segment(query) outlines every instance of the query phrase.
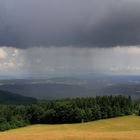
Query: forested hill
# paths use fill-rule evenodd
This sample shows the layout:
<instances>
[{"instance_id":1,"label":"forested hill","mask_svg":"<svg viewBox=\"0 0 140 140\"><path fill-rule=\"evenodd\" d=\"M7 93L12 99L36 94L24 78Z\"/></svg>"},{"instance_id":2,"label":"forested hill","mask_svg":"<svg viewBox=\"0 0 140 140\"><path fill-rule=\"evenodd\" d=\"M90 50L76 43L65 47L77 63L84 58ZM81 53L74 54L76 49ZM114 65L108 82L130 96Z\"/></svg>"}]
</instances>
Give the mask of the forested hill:
<instances>
[{"instance_id":1,"label":"forested hill","mask_svg":"<svg viewBox=\"0 0 140 140\"><path fill-rule=\"evenodd\" d=\"M98 97L77 98L70 99L52 100L44 100L40 101L36 104L30 105L0 105L0 131L5 131L3 130L11 129L24 126L31 124L63 124L74 123L87 122L96 120L109 118L133 114L139 114L139 102L134 107L134 103L132 101L131 97L117 96L96 96Z\"/></svg>"},{"instance_id":2,"label":"forested hill","mask_svg":"<svg viewBox=\"0 0 140 140\"><path fill-rule=\"evenodd\" d=\"M0 104L32 104L37 102L37 99L31 97L27 97L16 94L6 91L4 91L0 90Z\"/></svg>"}]
</instances>

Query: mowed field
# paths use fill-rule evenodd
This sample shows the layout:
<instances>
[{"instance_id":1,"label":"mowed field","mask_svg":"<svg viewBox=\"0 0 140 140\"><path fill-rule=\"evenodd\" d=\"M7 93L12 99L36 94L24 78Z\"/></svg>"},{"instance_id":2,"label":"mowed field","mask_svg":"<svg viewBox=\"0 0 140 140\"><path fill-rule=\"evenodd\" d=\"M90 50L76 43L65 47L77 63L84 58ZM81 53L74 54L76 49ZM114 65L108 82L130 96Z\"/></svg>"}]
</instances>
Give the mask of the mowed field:
<instances>
[{"instance_id":1,"label":"mowed field","mask_svg":"<svg viewBox=\"0 0 140 140\"><path fill-rule=\"evenodd\" d=\"M54 125L32 125L27 127L6 131L4 132L0 132L0 140L140 140L140 117L138 116L124 116L126 117L121 117L110 119L96 121L92 122L76 124L72 124Z\"/></svg>"}]
</instances>

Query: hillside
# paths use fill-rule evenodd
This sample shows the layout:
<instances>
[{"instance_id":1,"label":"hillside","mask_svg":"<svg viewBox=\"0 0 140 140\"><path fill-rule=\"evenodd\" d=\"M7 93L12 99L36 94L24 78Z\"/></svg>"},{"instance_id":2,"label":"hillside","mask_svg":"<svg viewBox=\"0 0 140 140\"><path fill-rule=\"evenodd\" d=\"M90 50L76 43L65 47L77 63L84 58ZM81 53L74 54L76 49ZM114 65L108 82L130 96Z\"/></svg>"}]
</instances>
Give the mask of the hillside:
<instances>
[{"instance_id":1,"label":"hillside","mask_svg":"<svg viewBox=\"0 0 140 140\"><path fill-rule=\"evenodd\" d=\"M30 104L38 102L37 101L35 98L27 97L20 95L16 94L6 91L4 91L0 90L0 104Z\"/></svg>"},{"instance_id":2,"label":"hillside","mask_svg":"<svg viewBox=\"0 0 140 140\"><path fill-rule=\"evenodd\" d=\"M126 117L121 117L110 119L102 120L86 123L74 124L54 125L34 125L18 129L8 131L4 132L1 132L0 135L1 140L28 140L32 139L37 140L94 140L135 140L140 140L140 117L136 116L124 116Z\"/></svg>"}]
</instances>

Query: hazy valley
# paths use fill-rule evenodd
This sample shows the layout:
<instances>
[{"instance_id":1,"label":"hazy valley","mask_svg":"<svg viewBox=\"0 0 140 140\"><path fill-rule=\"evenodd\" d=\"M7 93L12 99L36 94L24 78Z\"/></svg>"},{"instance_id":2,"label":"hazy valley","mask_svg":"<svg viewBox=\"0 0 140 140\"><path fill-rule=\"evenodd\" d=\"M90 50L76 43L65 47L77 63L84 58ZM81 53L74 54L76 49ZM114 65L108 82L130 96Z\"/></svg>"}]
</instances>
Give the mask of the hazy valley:
<instances>
[{"instance_id":1,"label":"hazy valley","mask_svg":"<svg viewBox=\"0 0 140 140\"><path fill-rule=\"evenodd\" d=\"M18 79L4 80L0 80L0 90L8 91L14 93L30 97L34 97L38 99L45 99L43 98L50 99L66 98L81 97L95 96L106 95L122 95L131 96L134 98L140 97L140 77L138 76L111 76L101 75L103 76L95 75L89 75L87 76L78 76L74 78L75 77L68 77L48 78L32 79Z\"/></svg>"}]
</instances>

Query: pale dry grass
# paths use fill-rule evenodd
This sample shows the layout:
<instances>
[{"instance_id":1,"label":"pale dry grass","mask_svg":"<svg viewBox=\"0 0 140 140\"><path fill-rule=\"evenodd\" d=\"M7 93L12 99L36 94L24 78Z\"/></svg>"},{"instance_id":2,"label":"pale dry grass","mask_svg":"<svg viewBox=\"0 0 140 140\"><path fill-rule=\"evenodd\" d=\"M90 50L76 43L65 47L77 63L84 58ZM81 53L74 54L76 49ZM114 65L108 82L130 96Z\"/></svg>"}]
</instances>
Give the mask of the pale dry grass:
<instances>
[{"instance_id":1,"label":"pale dry grass","mask_svg":"<svg viewBox=\"0 0 140 140\"><path fill-rule=\"evenodd\" d=\"M97 121L88 123L78 124L73 124L55 125L34 125L23 128L8 131L0 133L0 140L140 140L140 117L136 116L129 116L125 117L121 117L110 119Z\"/></svg>"}]
</instances>

